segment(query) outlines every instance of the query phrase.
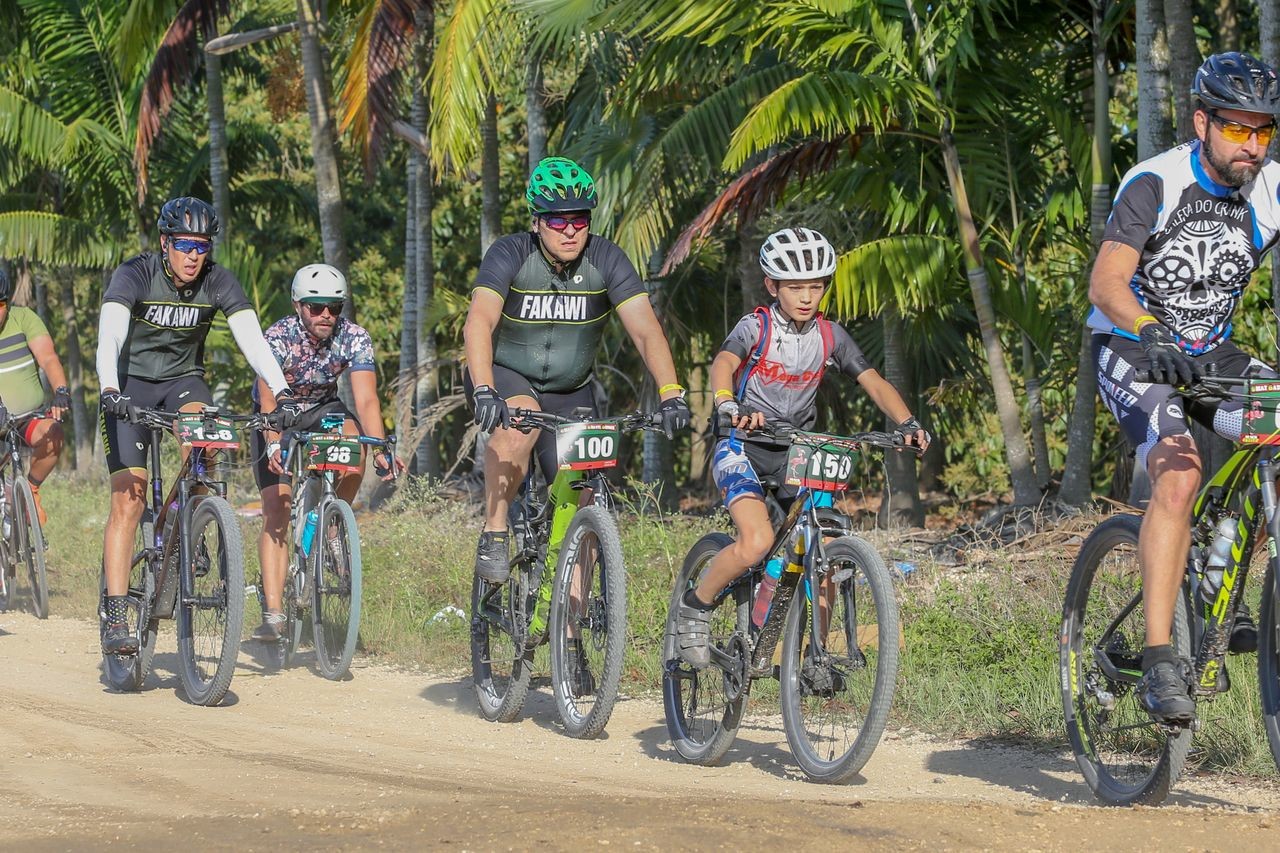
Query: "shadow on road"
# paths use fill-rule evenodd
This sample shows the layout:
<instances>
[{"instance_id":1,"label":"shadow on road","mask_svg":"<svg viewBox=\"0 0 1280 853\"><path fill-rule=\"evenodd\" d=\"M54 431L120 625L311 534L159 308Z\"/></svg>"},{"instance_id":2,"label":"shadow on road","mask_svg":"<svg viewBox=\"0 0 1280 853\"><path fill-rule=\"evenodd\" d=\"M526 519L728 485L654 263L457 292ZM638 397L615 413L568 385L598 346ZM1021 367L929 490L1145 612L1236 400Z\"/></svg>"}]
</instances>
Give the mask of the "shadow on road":
<instances>
[{"instance_id":1,"label":"shadow on road","mask_svg":"<svg viewBox=\"0 0 1280 853\"><path fill-rule=\"evenodd\" d=\"M716 766L722 766L745 763L764 773L785 781L801 781L806 778L794 761L788 749L776 740L783 733L779 727L764 720L747 720L739 727L738 736L726 754ZM688 764L675 750L665 723L661 722L636 733L635 737L645 755L656 760L680 764ZM858 773L845 784L854 786L866 783L866 779Z\"/></svg>"},{"instance_id":2,"label":"shadow on road","mask_svg":"<svg viewBox=\"0 0 1280 853\"><path fill-rule=\"evenodd\" d=\"M1015 746L1002 739L978 738L968 742L967 748L938 750L927 758L926 768L935 773L978 779L1000 787L1022 792L1046 801L1086 804L1100 804L1085 783L1074 760L1070 756L1045 749ZM1179 790L1176 784L1165 804L1183 806L1238 806L1233 801Z\"/></svg>"},{"instance_id":3,"label":"shadow on road","mask_svg":"<svg viewBox=\"0 0 1280 853\"><path fill-rule=\"evenodd\" d=\"M153 658L152 667L143 684L140 692L155 689L172 689L183 702L188 701L183 689L178 671L180 664L179 655L175 652L156 653ZM221 702L216 706L221 708L232 707L239 703L239 696L232 690L228 690ZM106 676L105 664L99 663L99 681L106 693L119 694L111 686Z\"/></svg>"}]
</instances>

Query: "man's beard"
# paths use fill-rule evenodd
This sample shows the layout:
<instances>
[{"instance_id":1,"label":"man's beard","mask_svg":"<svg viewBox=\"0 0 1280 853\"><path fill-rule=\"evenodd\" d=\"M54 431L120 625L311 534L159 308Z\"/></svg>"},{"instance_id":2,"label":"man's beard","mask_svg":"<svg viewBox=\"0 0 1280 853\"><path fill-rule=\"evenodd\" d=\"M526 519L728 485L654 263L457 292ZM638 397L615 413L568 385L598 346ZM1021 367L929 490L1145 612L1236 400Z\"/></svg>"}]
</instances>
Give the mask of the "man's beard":
<instances>
[{"instance_id":1,"label":"man's beard","mask_svg":"<svg viewBox=\"0 0 1280 853\"><path fill-rule=\"evenodd\" d=\"M1255 179L1260 171L1263 161L1260 159L1255 166L1242 162L1234 162L1220 157L1215 150L1213 145L1206 141L1203 147L1207 160L1227 186L1239 188Z\"/></svg>"}]
</instances>

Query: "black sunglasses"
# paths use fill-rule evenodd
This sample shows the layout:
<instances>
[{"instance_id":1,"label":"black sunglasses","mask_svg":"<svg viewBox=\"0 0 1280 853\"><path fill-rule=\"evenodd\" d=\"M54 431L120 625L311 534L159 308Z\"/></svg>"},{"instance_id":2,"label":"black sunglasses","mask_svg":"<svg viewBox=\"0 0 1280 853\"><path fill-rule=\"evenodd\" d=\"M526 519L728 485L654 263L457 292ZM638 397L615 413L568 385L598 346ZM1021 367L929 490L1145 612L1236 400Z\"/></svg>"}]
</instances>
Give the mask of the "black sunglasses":
<instances>
[{"instance_id":1,"label":"black sunglasses","mask_svg":"<svg viewBox=\"0 0 1280 853\"><path fill-rule=\"evenodd\" d=\"M303 303L311 317L320 317L326 310L334 317L340 316L343 308L343 301L317 303L313 302Z\"/></svg>"}]
</instances>

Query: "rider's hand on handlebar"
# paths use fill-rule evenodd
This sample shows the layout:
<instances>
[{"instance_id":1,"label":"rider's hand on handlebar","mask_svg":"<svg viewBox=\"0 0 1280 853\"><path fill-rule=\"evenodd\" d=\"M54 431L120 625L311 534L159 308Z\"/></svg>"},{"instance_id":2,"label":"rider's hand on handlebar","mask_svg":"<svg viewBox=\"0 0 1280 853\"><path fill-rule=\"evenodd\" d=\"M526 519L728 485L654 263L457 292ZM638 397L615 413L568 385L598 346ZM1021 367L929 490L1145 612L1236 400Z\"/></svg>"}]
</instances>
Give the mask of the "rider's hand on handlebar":
<instances>
[{"instance_id":1,"label":"rider's hand on handlebar","mask_svg":"<svg viewBox=\"0 0 1280 853\"><path fill-rule=\"evenodd\" d=\"M380 449L374 454L373 461L375 474L383 481L390 481L405 471L405 464L386 449Z\"/></svg>"},{"instance_id":2,"label":"rider's hand on handlebar","mask_svg":"<svg viewBox=\"0 0 1280 853\"><path fill-rule=\"evenodd\" d=\"M721 420L735 428L747 430L756 430L762 428L765 424L765 418L763 413L735 400L725 400L717 406L716 411Z\"/></svg>"},{"instance_id":3,"label":"rider's hand on handlebar","mask_svg":"<svg viewBox=\"0 0 1280 853\"><path fill-rule=\"evenodd\" d=\"M100 404L103 411L117 418L125 419L129 417L130 404L131 398L121 393L118 389L109 388L102 391L100 399Z\"/></svg>"},{"instance_id":4,"label":"rider's hand on handlebar","mask_svg":"<svg viewBox=\"0 0 1280 853\"><path fill-rule=\"evenodd\" d=\"M280 427L286 429L296 424L302 412L302 403L296 399L293 391L286 387L276 394L276 411L280 413Z\"/></svg>"},{"instance_id":5,"label":"rider's hand on handlebar","mask_svg":"<svg viewBox=\"0 0 1280 853\"><path fill-rule=\"evenodd\" d=\"M1152 383L1187 386L1193 384L1203 377L1203 369L1192 357L1185 353L1173 333L1163 325L1157 322L1149 322L1139 330L1139 342L1150 363L1150 374Z\"/></svg>"},{"instance_id":6,"label":"rider's hand on handlebar","mask_svg":"<svg viewBox=\"0 0 1280 853\"><path fill-rule=\"evenodd\" d=\"M286 473L283 462L280 443L277 439L269 443L267 447L268 468L273 474L282 475Z\"/></svg>"},{"instance_id":7,"label":"rider's hand on handlebar","mask_svg":"<svg viewBox=\"0 0 1280 853\"><path fill-rule=\"evenodd\" d=\"M932 438L931 434L925 429L915 417L911 416L897 426L894 431L894 435L905 445L918 447L922 454L928 447Z\"/></svg>"},{"instance_id":8,"label":"rider's hand on handlebar","mask_svg":"<svg viewBox=\"0 0 1280 853\"><path fill-rule=\"evenodd\" d=\"M482 432L491 433L500 426L506 428L510 422L510 416L506 401L498 393L495 389L487 385L481 385L474 388L472 396L474 411L474 420Z\"/></svg>"},{"instance_id":9,"label":"rider's hand on handlebar","mask_svg":"<svg viewBox=\"0 0 1280 853\"><path fill-rule=\"evenodd\" d=\"M662 401L659 407L659 413L662 419L663 430L668 439L673 439L677 431L681 431L688 427L691 421L691 412L682 395Z\"/></svg>"},{"instance_id":10,"label":"rider's hand on handlebar","mask_svg":"<svg viewBox=\"0 0 1280 853\"><path fill-rule=\"evenodd\" d=\"M54 392L49 413L52 418L59 421L63 420L64 416L71 406L71 400L69 388L66 386L59 386Z\"/></svg>"}]
</instances>

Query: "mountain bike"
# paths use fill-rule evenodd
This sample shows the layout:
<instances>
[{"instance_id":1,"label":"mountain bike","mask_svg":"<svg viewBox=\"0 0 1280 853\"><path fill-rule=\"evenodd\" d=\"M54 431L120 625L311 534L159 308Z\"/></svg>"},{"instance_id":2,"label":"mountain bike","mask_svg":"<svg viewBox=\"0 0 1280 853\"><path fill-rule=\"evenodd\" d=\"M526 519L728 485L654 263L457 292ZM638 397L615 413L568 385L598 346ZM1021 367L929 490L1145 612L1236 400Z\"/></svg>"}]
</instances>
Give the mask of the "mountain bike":
<instances>
[{"instance_id":1,"label":"mountain bike","mask_svg":"<svg viewBox=\"0 0 1280 853\"><path fill-rule=\"evenodd\" d=\"M519 716L529 689L535 650L546 641L550 643L551 677L557 710L568 734L589 739L604 730L616 701L626 643L626 579L620 540L606 469L617 466L622 434L635 431L661 429L660 414L638 413L609 418L591 418L589 410L566 417L534 410L515 409L511 426L526 433L538 428L556 430L559 466L544 498L535 494L533 464L509 513L514 549L509 580L496 586L476 576L472 585L471 638L473 678L481 714L490 721L511 722ZM589 503L579 507L581 494L589 493Z\"/></svg>"},{"instance_id":2,"label":"mountain bike","mask_svg":"<svg viewBox=\"0 0 1280 853\"><path fill-rule=\"evenodd\" d=\"M734 742L754 679L778 678L783 723L789 745L803 772L815 782L843 783L866 765L883 732L895 689L900 639L898 608L889 570L873 546L854 534L850 518L830 504L830 494L847 489L857 459L867 448L919 451L892 434L877 432L840 436L779 428L756 431L759 437L789 448L784 483L800 489L778 530L768 556L718 594L710 623L711 664L701 671L686 664L677 652L677 612L687 590L695 588L714 555L734 541L724 533L710 533L694 543L673 583L663 645L663 698L668 733L679 756L692 763L711 766L719 762ZM757 628L750 617L770 556L785 559L767 615ZM780 666L773 664L780 636L782 641ZM767 493L775 491L779 483L765 482Z\"/></svg>"},{"instance_id":3,"label":"mountain bike","mask_svg":"<svg viewBox=\"0 0 1280 853\"><path fill-rule=\"evenodd\" d=\"M290 665L301 642L303 619L310 618L318 668L325 679L340 680L347 674L357 643L362 602L362 558L359 534L352 507L335 493L335 479L345 474L359 473L363 445L394 451L395 436L384 439L342 433L344 414L323 417L320 431L285 431L281 459L288 467L293 490L290 513L291 555L283 589L282 608L287 621L274 649L276 666ZM259 583L259 596L265 613L265 599Z\"/></svg>"},{"instance_id":4,"label":"mountain bike","mask_svg":"<svg viewBox=\"0 0 1280 853\"><path fill-rule=\"evenodd\" d=\"M239 448L238 425L278 428L278 414L245 416L225 414L212 406L193 412L172 412L136 407L130 408L129 421L149 428L150 497L138 526L135 552L131 563L127 597L139 650L133 655L104 654L104 668L109 685L119 691L139 691L151 669L160 619L177 618L179 676L188 700L197 705L216 705L224 698L232 679L241 636L245 590L242 536L238 520L225 498L226 484L213 478L211 454ZM181 445L189 451L167 495L163 488L160 445L164 433L175 433ZM105 567L100 573L100 596L106 596ZM100 602L101 631L106 629L105 606Z\"/></svg>"},{"instance_id":5,"label":"mountain bike","mask_svg":"<svg viewBox=\"0 0 1280 853\"><path fill-rule=\"evenodd\" d=\"M0 404L0 610L7 611L13 607L18 583L19 569L25 567L25 575L30 588L32 609L39 620L48 617L48 588L46 564L46 544L35 506L35 498L23 467L21 433L30 419L48 417L48 410L14 418Z\"/></svg>"},{"instance_id":6,"label":"mountain bike","mask_svg":"<svg viewBox=\"0 0 1280 853\"><path fill-rule=\"evenodd\" d=\"M1067 733L1078 764L1094 796L1111 805L1157 804L1164 800L1183 768L1198 721L1190 727L1164 726L1153 721L1136 698L1145 641L1141 575L1136 554L1141 517L1122 513L1100 523L1081 546L1067 586L1060 637L1061 692ZM1270 554L1261 599L1258 668L1263 715L1273 757L1280 768L1280 564L1277 555L1280 520L1276 513L1276 444L1280 442L1280 381L1210 375L1181 393L1188 400L1245 402L1244 433L1236 451L1204 485L1193 507L1191 546L1179 601L1174 613L1172 647L1185 661L1190 693L1197 703L1211 701L1230 687L1225 660L1254 548L1261 534Z\"/></svg>"}]
</instances>

